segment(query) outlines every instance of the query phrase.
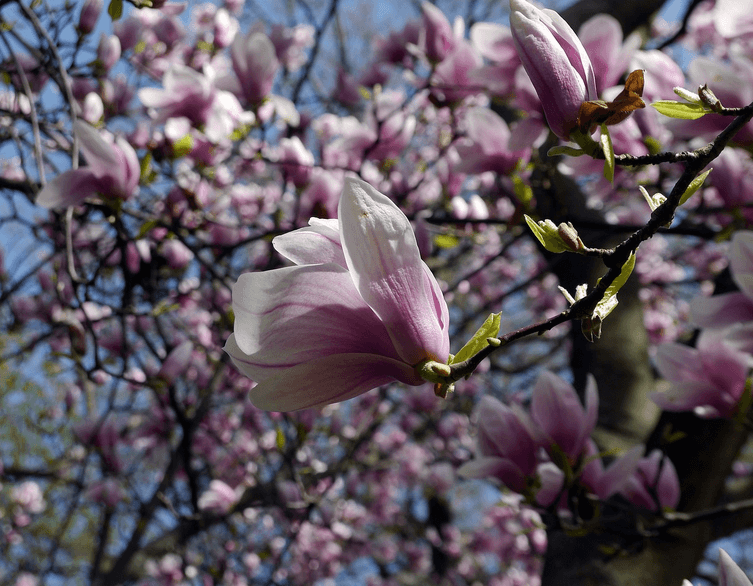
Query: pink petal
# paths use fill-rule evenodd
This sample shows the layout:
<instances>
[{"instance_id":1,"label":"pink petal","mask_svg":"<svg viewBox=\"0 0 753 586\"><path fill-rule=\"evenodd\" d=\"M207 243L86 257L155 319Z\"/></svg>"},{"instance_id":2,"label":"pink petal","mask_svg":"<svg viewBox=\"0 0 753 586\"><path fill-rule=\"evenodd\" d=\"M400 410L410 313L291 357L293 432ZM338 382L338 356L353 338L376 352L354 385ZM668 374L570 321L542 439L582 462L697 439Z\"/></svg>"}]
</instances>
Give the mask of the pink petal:
<instances>
[{"instance_id":1,"label":"pink petal","mask_svg":"<svg viewBox=\"0 0 753 586\"><path fill-rule=\"evenodd\" d=\"M99 179L87 168L66 171L51 181L38 193L36 204L49 209L60 209L76 205L82 202L88 197L94 195L100 187Z\"/></svg>"},{"instance_id":2,"label":"pink petal","mask_svg":"<svg viewBox=\"0 0 753 586\"><path fill-rule=\"evenodd\" d=\"M539 465L537 470L537 474L541 483L541 487L536 494L536 502L543 507L547 507L555 502L558 496L561 494L565 478L564 473L551 462L546 462Z\"/></svg>"},{"instance_id":3,"label":"pink petal","mask_svg":"<svg viewBox=\"0 0 753 586\"><path fill-rule=\"evenodd\" d=\"M719 560L719 586L753 586L751 582L742 570L724 550L720 549Z\"/></svg>"},{"instance_id":4,"label":"pink petal","mask_svg":"<svg viewBox=\"0 0 753 586\"><path fill-rule=\"evenodd\" d=\"M459 475L469 478L495 478L499 480L506 486L515 492L522 493L526 485L525 475L512 461L498 457L481 457L465 463L458 471Z\"/></svg>"},{"instance_id":5,"label":"pink petal","mask_svg":"<svg viewBox=\"0 0 753 586\"><path fill-rule=\"evenodd\" d=\"M331 355L345 353L361 353L382 355L394 359L398 357L382 324L357 293L347 272L336 264L299 266L241 275L233 290L233 309L235 313L235 340L239 348L248 358L246 371L255 365L261 369L260 375L248 375L259 383L267 367L287 367Z\"/></svg>"},{"instance_id":6,"label":"pink petal","mask_svg":"<svg viewBox=\"0 0 753 586\"><path fill-rule=\"evenodd\" d=\"M650 398L661 408L667 411L695 411L697 415L705 418L724 417L732 413L735 405L730 403L729 397L724 397L720 390L706 381L685 381L680 384L672 384L667 391L651 394Z\"/></svg>"},{"instance_id":7,"label":"pink petal","mask_svg":"<svg viewBox=\"0 0 753 586\"><path fill-rule=\"evenodd\" d=\"M327 356L288 368L276 370L273 375L251 389L248 396L254 405L261 409L273 411L291 411L320 406L346 400L383 385L397 380L409 384L418 385L423 383L411 367L397 360L371 354L341 354ZM243 372L243 363L231 355L237 367Z\"/></svg>"},{"instance_id":8,"label":"pink petal","mask_svg":"<svg viewBox=\"0 0 753 586\"><path fill-rule=\"evenodd\" d=\"M316 218L312 218L309 226L273 238L273 246L280 254L297 265L328 263L335 263L346 269L346 264L340 240L339 224L338 220L324 220Z\"/></svg>"},{"instance_id":9,"label":"pink petal","mask_svg":"<svg viewBox=\"0 0 753 586\"><path fill-rule=\"evenodd\" d=\"M699 359L699 353L697 349L684 345L676 343L669 343L660 345L657 351L655 359L657 368L661 375L668 380L676 382L690 380L698 380L703 378L702 366Z\"/></svg>"},{"instance_id":10,"label":"pink petal","mask_svg":"<svg viewBox=\"0 0 753 586\"><path fill-rule=\"evenodd\" d=\"M548 371L544 371L538 378L532 395L531 410L532 419L538 424L551 441L558 445L573 461L579 456L583 446L583 435L589 424L579 398L571 385L556 375Z\"/></svg>"},{"instance_id":11,"label":"pink petal","mask_svg":"<svg viewBox=\"0 0 753 586\"><path fill-rule=\"evenodd\" d=\"M449 339L436 312L437 302L434 291L426 287L426 274L413 231L407 218L388 198L363 181L346 178L339 206L342 245L348 267L354 283L366 303L371 307L387 329L400 357L409 364L416 364L427 358L446 362L449 351Z\"/></svg>"},{"instance_id":12,"label":"pink petal","mask_svg":"<svg viewBox=\"0 0 753 586\"><path fill-rule=\"evenodd\" d=\"M518 61L517 53L512 38L512 34L509 28L499 24L488 22L479 22L473 24L470 29L470 39L475 48L480 52L482 56L492 61L499 62L507 61L511 60Z\"/></svg>"},{"instance_id":13,"label":"pink petal","mask_svg":"<svg viewBox=\"0 0 753 586\"><path fill-rule=\"evenodd\" d=\"M622 43L623 37L622 29L618 20L609 14L598 14L585 22L578 31L578 35L592 62L597 83L597 88L602 91L616 84L619 78L625 71L628 61L632 56L629 51L624 51Z\"/></svg>"},{"instance_id":14,"label":"pink petal","mask_svg":"<svg viewBox=\"0 0 753 586\"><path fill-rule=\"evenodd\" d=\"M80 149L86 158L86 162L92 173L98 177L113 176L117 169L121 168L122 166L112 144L105 141L97 130L87 123L77 119L73 126L74 133L79 142Z\"/></svg>"},{"instance_id":15,"label":"pink petal","mask_svg":"<svg viewBox=\"0 0 753 586\"><path fill-rule=\"evenodd\" d=\"M493 397L485 396L481 399L478 408L478 444L481 455L503 457L513 461L525 474L532 474L535 469L537 444L530 429L533 424L525 413L518 411L505 405Z\"/></svg>"},{"instance_id":16,"label":"pink petal","mask_svg":"<svg viewBox=\"0 0 753 586\"><path fill-rule=\"evenodd\" d=\"M702 327L722 327L748 321L753 321L753 299L747 297L744 293L734 292L706 298L695 298L690 305L692 319L695 324Z\"/></svg>"},{"instance_id":17,"label":"pink petal","mask_svg":"<svg viewBox=\"0 0 753 586\"><path fill-rule=\"evenodd\" d=\"M502 153L507 152L507 144L509 139L510 133L509 129L505 121L497 114L490 109L477 107L478 108L471 108L467 114L466 119L467 131L468 135L484 153L490 154Z\"/></svg>"},{"instance_id":18,"label":"pink petal","mask_svg":"<svg viewBox=\"0 0 753 586\"><path fill-rule=\"evenodd\" d=\"M190 364L193 352L193 344L190 340L186 340L172 350L166 358L157 376L162 378L171 384L182 374L183 374Z\"/></svg>"},{"instance_id":19,"label":"pink petal","mask_svg":"<svg viewBox=\"0 0 753 586\"><path fill-rule=\"evenodd\" d=\"M587 382L585 392L585 403L586 407L585 414L578 443L579 445L575 447L576 452L580 452L593 431L596 425L598 417L598 392L595 379L593 375L589 374L587 378Z\"/></svg>"},{"instance_id":20,"label":"pink petal","mask_svg":"<svg viewBox=\"0 0 753 586\"><path fill-rule=\"evenodd\" d=\"M123 137L117 137L115 144L115 154L119 161L117 176L119 177L119 184L123 192L123 197L127 198L131 196L139 183L141 174L141 170L138 157L132 146Z\"/></svg>"},{"instance_id":21,"label":"pink petal","mask_svg":"<svg viewBox=\"0 0 753 586\"><path fill-rule=\"evenodd\" d=\"M638 445L620 456L611 463L599 480L596 490L597 496L601 499L605 499L614 494L623 490L630 480L637 468L644 450L644 445Z\"/></svg>"},{"instance_id":22,"label":"pink petal","mask_svg":"<svg viewBox=\"0 0 753 586\"><path fill-rule=\"evenodd\" d=\"M753 232L747 231L739 231L733 236L731 249L729 255L730 266L733 278L742 291L749 299L753 299Z\"/></svg>"}]
</instances>

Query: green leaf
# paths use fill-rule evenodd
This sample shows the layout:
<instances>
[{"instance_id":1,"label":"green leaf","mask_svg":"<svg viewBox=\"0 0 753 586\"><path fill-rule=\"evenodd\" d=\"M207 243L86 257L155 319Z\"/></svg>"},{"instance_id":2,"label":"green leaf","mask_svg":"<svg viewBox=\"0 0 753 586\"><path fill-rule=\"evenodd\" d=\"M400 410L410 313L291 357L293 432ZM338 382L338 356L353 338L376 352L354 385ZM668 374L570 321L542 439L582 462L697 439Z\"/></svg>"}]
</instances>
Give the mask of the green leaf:
<instances>
[{"instance_id":1,"label":"green leaf","mask_svg":"<svg viewBox=\"0 0 753 586\"><path fill-rule=\"evenodd\" d=\"M547 251L555 253L570 251L571 249L566 246L558 232L557 226L550 220L544 220L537 223L527 215L524 214L524 219L535 236Z\"/></svg>"},{"instance_id":2,"label":"green leaf","mask_svg":"<svg viewBox=\"0 0 753 586\"><path fill-rule=\"evenodd\" d=\"M144 180L148 176L151 169L152 156L152 152L147 152L145 156L140 160L140 181Z\"/></svg>"},{"instance_id":3,"label":"green leaf","mask_svg":"<svg viewBox=\"0 0 753 586\"><path fill-rule=\"evenodd\" d=\"M456 247L460 242L459 238L453 235L447 234L442 234L435 236L434 243L438 248L445 249L450 249Z\"/></svg>"},{"instance_id":4,"label":"green leaf","mask_svg":"<svg viewBox=\"0 0 753 586\"><path fill-rule=\"evenodd\" d=\"M141 227L136 238L136 239L140 239L144 237L147 233L157 226L158 226L158 222L156 219L152 219L145 222Z\"/></svg>"},{"instance_id":5,"label":"green leaf","mask_svg":"<svg viewBox=\"0 0 753 586\"><path fill-rule=\"evenodd\" d=\"M681 197L679 201L679 205L683 204L699 189L709 174L713 169L712 168L702 173L695 177Z\"/></svg>"},{"instance_id":6,"label":"green leaf","mask_svg":"<svg viewBox=\"0 0 753 586\"><path fill-rule=\"evenodd\" d=\"M512 177L514 192L519 201L525 205L527 205L533 200L533 193L532 188L528 184L524 182L520 176L516 174Z\"/></svg>"},{"instance_id":7,"label":"green leaf","mask_svg":"<svg viewBox=\"0 0 753 586\"><path fill-rule=\"evenodd\" d=\"M671 118L694 120L700 118L709 112L702 105L690 103L685 103L669 100L653 102L651 105L660 113Z\"/></svg>"},{"instance_id":8,"label":"green leaf","mask_svg":"<svg viewBox=\"0 0 753 586\"><path fill-rule=\"evenodd\" d=\"M193 147L193 137L189 134L187 134L172 144L174 158L180 158L190 153Z\"/></svg>"},{"instance_id":9,"label":"green leaf","mask_svg":"<svg viewBox=\"0 0 753 586\"><path fill-rule=\"evenodd\" d=\"M604 171L603 172L605 178L612 184L614 180L615 166L615 159L614 150L609 131L606 124L602 124L601 128L600 145L605 157Z\"/></svg>"},{"instance_id":10,"label":"green leaf","mask_svg":"<svg viewBox=\"0 0 753 586\"><path fill-rule=\"evenodd\" d=\"M617 305L617 300L616 296L618 292L626 282L634 269L636 259L634 251L623 265L620 274L607 289L602 299L596 306L594 310L593 315L600 318L602 320L608 316Z\"/></svg>"},{"instance_id":11,"label":"green leaf","mask_svg":"<svg viewBox=\"0 0 753 586\"><path fill-rule=\"evenodd\" d=\"M492 313L489 316L473 336L451 360L451 364L462 362L473 356L485 348L489 345L487 341L488 338L495 338L499 332L501 321L501 313Z\"/></svg>"},{"instance_id":12,"label":"green leaf","mask_svg":"<svg viewBox=\"0 0 753 586\"><path fill-rule=\"evenodd\" d=\"M123 0L111 0L111 1L108 7L108 13L112 20L115 21L119 19L122 15L123 11Z\"/></svg>"},{"instance_id":13,"label":"green leaf","mask_svg":"<svg viewBox=\"0 0 753 586\"><path fill-rule=\"evenodd\" d=\"M276 445L279 451L283 451L285 447L286 441L285 435L280 427L276 428Z\"/></svg>"}]
</instances>

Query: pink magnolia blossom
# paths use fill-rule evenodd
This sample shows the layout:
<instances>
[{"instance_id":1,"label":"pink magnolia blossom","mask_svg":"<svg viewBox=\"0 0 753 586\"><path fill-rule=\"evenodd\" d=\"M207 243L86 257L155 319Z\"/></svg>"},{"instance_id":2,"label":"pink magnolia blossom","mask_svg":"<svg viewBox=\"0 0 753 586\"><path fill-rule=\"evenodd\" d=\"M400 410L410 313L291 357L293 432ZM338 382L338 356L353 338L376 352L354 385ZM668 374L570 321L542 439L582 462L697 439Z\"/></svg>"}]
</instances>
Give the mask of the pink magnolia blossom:
<instances>
[{"instance_id":1,"label":"pink magnolia blossom","mask_svg":"<svg viewBox=\"0 0 753 586\"><path fill-rule=\"evenodd\" d=\"M316 166L311 172L310 181L300 196L300 218L316 216L316 217L333 218L337 216L337 208L343 183L342 175Z\"/></svg>"},{"instance_id":2,"label":"pink magnolia blossom","mask_svg":"<svg viewBox=\"0 0 753 586\"><path fill-rule=\"evenodd\" d=\"M193 344L190 340L186 340L172 349L165 359L157 376L170 384L174 383L181 375L183 375L192 362L193 354Z\"/></svg>"},{"instance_id":3,"label":"pink magnolia blossom","mask_svg":"<svg viewBox=\"0 0 753 586\"><path fill-rule=\"evenodd\" d=\"M308 24L300 25L290 28L277 24L272 27L269 37L275 48L276 56L279 61L288 71L293 72L297 71L306 61L306 57L305 50L313 46L315 30L314 27Z\"/></svg>"},{"instance_id":4,"label":"pink magnolia blossom","mask_svg":"<svg viewBox=\"0 0 753 586\"><path fill-rule=\"evenodd\" d=\"M275 76L279 68L279 62L277 58L274 45L268 36L262 32L252 30L246 35L237 34L231 46L231 55L233 68L237 78L238 94L244 97L251 104L257 104L271 92Z\"/></svg>"},{"instance_id":5,"label":"pink magnolia blossom","mask_svg":"<svg viewBox=\"0 0 753 586\"><path fill-rule=\"evenodd\" d=\"M562 495L565 479L565 473L552 462L542 462L537 468L536 472L540 485L535 497L536 503L542 507L548 507L556 502Z\"/></svg>"},{"instance_id":6,"label":"pink magnolia blossom","mask_svg":"<svg viewBox=\"0 0 753 586\"><path fill-rule=\"evenodd\" d=\"M457 40L455 37L452 27L446 17L439 8L428 2L424 2L422 5L423 28L421 32L419 42L427 58L432 62L441 62L450 53L454 50Z\"/></svg>"},{"instance_id":7,"label":"pink magnolia blossom","mask_svg":"<svg viewBox=\"0 0 753 586\"><path fill-rule=\"evenodd\" d=\"M333 93L333 97L340 102L350 106L359 103L363 97L359 91L358 84L354 77L341 68L338 71L335 89Z\"/></svg>"},{"instance_id":8,"label":"pink magnolia blossom","mask_svg":"<svg viewBox=\"0 0 753 586\"><path fill-rule=\"evenodd\" d=\"M534 422L541 428L548 443L555 444L574 462L584 450L588 439L595 426L598 414L598 395L594 378L589 376L586 388L586 408L584 409L575 390L570 384L551 372L544 371L537 379L532 395L531 416Z\"/></svg>"},{"instance_id":9,"label":"pink magnolia blossom","mask_svg":"<svg viewBox=\"0 0 753 586\"><path fill-rule=\"evenodd\" d=\"M175 64L168 69L163 78L163 88L144 88L139 91L139 98L144 105L157 111L156 121L163 122L172 118L184 117L195 125L204 126L206 137L215 142L225 139L231 133L237 122L241 121L245 116L237 99L232 93L216 89L214 81L215 75L212 67L205 67L204 74L189 67Z\"/></svg>"},{"instance_id":10,"label":"pink magnolia blossom","mask_svg":"<svg viewBox=\"0 0 753 586\"><path fill-rule=\"evenodd\" d=\"M455 147L460 158L455 166L455 172L476 174L488 171L493 171L502 174L508 174L526 153L522 151L512 151L509 146L511 134L506 122L497 114L488 108L468 108L465 119L466 129L466 138L458 142Z\"/></svg>"},{"instance_id":11,"label":"pink magnolia blossom","mask_svg":"<svg viewBox=\"0 0 753 586\"><path fill-rule=\"evenodd\" d=\"M194 254L182 241L175 239L169 239L162 242L160 249L160 253L167 261L170 268L178 270L184 269L194 258Z\"/></svg>"},{"instance_id":12,"label":"pink magnolia blossom","mask_svg":"<svg viewBox=\"0 0 753 586\"><path fill-rule=\"evenodd\" d=\"M712 297L695 299L691 305L691 312L694 323L702 327L721 327L753 321L753 231L738 231L733 235L729 255L729 261L732 277L741 291L717 295Z\"/></svg>"},{"instance_id":13,"label":"pink magnolia blossom","mask_svg":"<svg viewBox=\"0 0 753 586\"><path fill-rule=\"evenodd\" d=\"M620 78L628 69L629 63L641 42L640 36L636 34L632 35L623 41L622 27L617 19L607 14L598 14L585 22L579 29L578 36L590 58L594 69L597 89L602 91L617 84Z\"/></svg>"},{"instance_id":14,"label":"pink magnolia blossom","mask_svg":"<svg viewBox=\"0 0 753 586\"><path fill-rule=\"evenodd\" d=\"M546 9L540 10L525 0L510 0L510 20L513 39L524 67L530 78L542 104L549 126L558 137L567 139L574 128L582 102L598 99L595 74L588 54L573 30L556 12Z\"/></svg>"},{"instance_id":15,"label":"pink magnolia blossom","mask_svg":"<svg viewBox=\"0 0 753 586\"><path fill-rule=\"evenodd\" d=\"M103 118L104 114L104 105L100 96L94 92L90 92L85 97L79 108L79 114L83 119L91 124L95 124Z\"/></svg>"},{"instance_id":16,"label":"pink magnolia blossom","mask_svg":"<svg viewBox=\"0 0 753 586\"><path fill-rule=\"evenodd\" d=\"M601 499L606 499L612 495L623 490L632 479L635 473L645 446L638 445L617 457L605 468L599 454L595 443L589 439L586 446L585 455L587 462L584 467L579 481Z\"/></svg>"},{"instance_id":17,"label":"pink magnolia blossom","mask_svg":"<svg viewBox=\"0 0 753 586\"><path fill-rule=\"evenodd\" d=\"M36 514L42 512L46 507L44 496L38 484L33 481L26 481L13 488L11 495L11 500L17 504L27 512Z\"/></svg>"},{"instance_id":18,"label":"pink magnolia blossom","mask_svg":"<svg viewBox=\"0 0 753 586\"><path fill-rule=\"evenodd\" d=\"M208 489L199 497L198 504L199 509L219 514L227 513L238 501L242 493L242 486L235 490L221 480L216 479L211 481Z\"/></svg>"},{"instance_id":19,"label":"pink magnolia blossom","mask_svg":"<svg viewBox=\"0 0 753 586\"><path fill-rule=\"evenodd\" d=\"M678 476L673 464L668 458L662 458L661 450L653 450L649 455L641 459L635 472L621 492L632 503L645 509L654 510L668 508L674 509L680 501L680 485Z\"/></svg>"},{"instance_id":20,"label":"pink magnolia blossom","mask_svg":"<svg viewBox=\"0 0 753 586\"><path fill-rule=\"evenodd\" d=\"M270 153L270 159L276 160L288 178L297 187L304 187L309 181L315 161L313 154L308 150L298 136L288 137L281 138L275 153Z\"/></svg>"},{"instance_id":21,"label":"pink magnolia blossom","mask_svg":"<svg viewBox=\"0 0 753 586\"><path fill-rule=\"evenodd\" d=\"M719 549L719 586L753 586L750 580L741 569L724 550Z\"/></svg>"},{"instance_id":22,"label":"pink magnolia blossom","mask_svg":"<svg viewBox=\"0 0 753 586\"><path fill-rule=\"evenodd\" d=\"M97 60L104 70L105 71L109 71L117 62L120 58L121 54L121 46L119 38L115 35L106 35L103 33L100 38L100 41L97 50Z\"/></svg>"},{"instance_id":23,"label":"pink magnolia blossom","mask_svg":"<svg viewBox=\"0 0 753 586\"><path fill-rule=\"evenodd\" d=\"M484 396L477 407L478 425L477 458L463 465L459 471L461 475L474 478L495 477L513 491L520 493L525 491L529 478L535 476L537 464L537 451L540 445L534 423L527 414L515 406L509 407L492 397Z\"/></svg>"},{"instance_id":24,"label":"pink magnolia blossom","mask_svg":"<svg viewBox=\"0 0 753 586\"><path fill-rule=\"evenodd\" d=\"M484 58L489 60L493 64L480 67L472 72L472 78L496 95L506 95L513 91L515 74L521 63L516 50L511 31L508 27L494 23L480 22L472 25L470 31L470 40L472 45Z\"/></svg>"},{"instance_id":25,"label":"pink magnolia blossom","mask_svg":"<svg viewBox=\"0 0 753 586\"><path fill-rule=\"evenodd\" d=\"M749 357L724 343L721 339L722 333L706 329L699 338L696 349L676 343L664 344L658 348L656 359L657 368L663 377L672 383L667 391L653 394L652 399L663 409L670 411L694 411L697 416L707 418L731 417L735 414L738 403L744 391L749 369Z\"/></svg>"},{"instance_id":26,"label":"pink magnolia blossom","mask_svg":"<svg viewBox=\"0 0 753 586\"><path fill-rule=\"evenodd\" d=\"M734 0L715 0L713 12L713 20L716 30L723 36L728 39L743 36L748 36L753 34L753 14L751 14L750 7L745 2L741 2Z\"/></svg>"},{"instance_id":27,"label":"pink magnolia blossom","mask_svg":"<svg viewBox=\"0 0 753 586\"><path fill-rule=\"evenodd\" d=\"M104 0L85 0L85 1L81 9L78 26L78 29L81 34L89 34L94 28L104 6Z\"/></svg>"},{"instance_id":28,"label":"pink magnolia blossom","mask_svg":"<svg viewBox=\"0 0 753 586\"><path fill-rule=\"evenodd\" d=\"M407 22L401 31L392 31L387 38L375 38L374 43L375 61L393 64L398 64L412 70L414 53L410 51L409 46L419 46L422 30L422 23L417 20L412 20Z\"/></svg>"},{"instance_id":29,"label":"pink magnolia blossom","mask_svg":"<svg viewBox=\"0 0 753 586\"><path fill-rule=\"evenodd\" d=\"M234 331L224 347L239 370L258 383L250 392L251 401L260 409L290 411L342 401L394 380L417 386L424 382L415 367L427 359L446 363L449 353L448 310L438 284L421 257L408 219L388 198L363 181L347 177L338 209L339 220L311 219L310 226L276 238L272 245L297 266L241 275L233 289Z\"/></svg>"},{"instance_id":30,"label":"pink magnolia blossom","mask_svg":"<svg viewBox=\"0 0 753 586\"><path fill-rule=\"evenodd\" d=\"M438 94L441 100L452 102L473 94L480 92L482 88L479 84L475 73L483 64L480 55L470 43L460 38L451 54L450 52L443 61L436 66L431 82L434 94Z\"/></svg>"},{"instance_id":31,"label":"pink magnolia blossom","mask_svg":"<svg viewBox=\"0 0 753 586\"><path fill-rule=\"evenodd\" d=\"M25 572L21 572L17 577L14 586L38 586L39 582L39 578L32 574Z\"/></svg>"},{"instance_id":32,"label":"pink magnolia blossom","mask_svg":"<svg viewBox=\"0 0 753 586\"><path fill-rule=\"evenodd\" d=\"M213 20L213 33L214 45L219 48L224 48L230 45L237 33L239 28L239 23L225 8L221 8L216 11Z\"/></svg>"},{"instance_id":33,"label":"pink magnolia blossom","mask_svg":"<svg viewBox=\"0 0 753 586\"><path fill-rule=\"evenodd\" d=\"M748 204L753 202L753 161L748 153L742 149L736 148L725 148L713 162L713 172L708 178L711 185L715 188L725 205L731 208ZM742 210L742 214L751 219L750 210Z\"/></svg>"},{"instance_id":34,"label":"pink magnolia blossom","mask_svg":"<svg viewBox=\"0 0 753 586\"><path fill-rule=\"evenodd\" d=\"M74 132L79 141L81 150L85 156L88 166L64 172L47 184L37 196L37 204L47 208L59 209L78 204L97 193L105 197L124 200L130 198L137 188L140 176L140 168L137 156L130 144L120 137L109 143L90 125L81 121L76 121L73 126Z\"/></svg>"}]
</instances>

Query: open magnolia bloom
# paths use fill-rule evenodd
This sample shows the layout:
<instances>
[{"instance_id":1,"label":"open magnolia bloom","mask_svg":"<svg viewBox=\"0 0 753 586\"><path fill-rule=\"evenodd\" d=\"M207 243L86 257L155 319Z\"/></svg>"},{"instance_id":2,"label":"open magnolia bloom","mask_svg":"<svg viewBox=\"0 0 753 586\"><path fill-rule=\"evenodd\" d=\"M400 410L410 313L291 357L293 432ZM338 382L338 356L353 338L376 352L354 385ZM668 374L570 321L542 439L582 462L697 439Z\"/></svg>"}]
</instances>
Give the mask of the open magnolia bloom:
<instances>
[{"instance_id":1,"label":"open magnolia bloom","mask_svg":"<svg viewBox=\"0 0 753 586\"><path fill-rule=\"evenodd\" d=\"M409 221L394 203L365 182L347 178L338 209L339 220L310 219L310 226L273 239L275 249L298 266L241 275L233 289L234 331L224 347L238 369L258 384L250 392L251 401L259 408L278 411L292 411L346 400L389 382L397 381L416 386L424 383L416 367L428 359L446 364L449 354L448 309L437 282L422 259Z\"/></svg>"},{"instance_id":2,"label":"open magnolia bloom","mask_svg":"<svg viewBox=\"0 0 753 586\"><path fill-rule=\"evenodd\" d=\"M140 167L136 153L127 141L120 137L112 141L106 141L94 127L80 120L73 123L73 131L78 139L81 152L85 155L87 166L69 170L57 176L40 191L36 200L37 204L49 209L62 209L66 207L80 204L88 197L98 194L108 198L125 200L131 197L139 185Z\"/></svg>"}]
</instances>

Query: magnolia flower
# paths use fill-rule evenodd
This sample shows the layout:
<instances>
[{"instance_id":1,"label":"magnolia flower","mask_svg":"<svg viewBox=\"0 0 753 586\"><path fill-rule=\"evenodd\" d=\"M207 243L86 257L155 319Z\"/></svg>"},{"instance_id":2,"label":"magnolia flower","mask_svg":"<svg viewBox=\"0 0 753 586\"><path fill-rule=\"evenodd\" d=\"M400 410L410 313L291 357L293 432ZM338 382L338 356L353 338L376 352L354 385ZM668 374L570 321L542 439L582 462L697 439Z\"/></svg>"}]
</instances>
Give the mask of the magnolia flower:
<instances>
[{"instance_id":1,"label":"magnolia flower","mask_svg":"<svg viewBox=\"0 0 753 586\"><path fill-rule=\"evenodd\" d=\"M697 416L705 418L731 417L735 414L738 403L743 394L749 369L749 357L723 342L723 331L705 330L698 339L697 347L693 348L676 343L668 343L659 347L656 356L656 365L661 375L672 383L667 391L653 394L651 398L663 409L669 411L693 411Z\"/></svg>"},{"instance_id":2,"label":"magnolia flower","mask_svg":"<svg viewBox=\"0 0 753 586\"><path fill-rule=\"evenodd\" d=\"M509 173L527 153L523 151L513 151L509 146L511 134L506 122L497 114L488 108L472 107L467 110L465 121L467 129L466 137L457 143L456 148L460 159L455 166L455 171L465 173L481 173L487 171L494 171L502 173Z\"/></svg>"},{"instance_id":3,"label":"magnolia flower","mask_svg":"<svg viewBox=\"0 0 753 586\"><path fill-rule=\"evenodd\" d=\"M718 586L753 586L753 584L743 571L725 551L721 549L719 551L719 577ZM682 586L694 586L689 580L684 580Z\"/></svg>"},{"instance_id":4,"label":"magnolia flower","mask_svg":"<svg viewBox=\"0 0 753 586\"><path fill-rule=\"evenodd\" d=\"M653 450L649 455L641 459L635 472L621 493L632 503L643 508L654 511L658 508L669 508L674 509L677 505L681 496L679 479L675 468L670 459L663 456L661 450Z\"/></svg>"},{"instance_id":5,"label":"magnolia flower","mask_svg":"<svg viewBox=\"0 0 753 586\"><path fill-rule=\"evenodd\" d=\"M243 489L241 486L234 489L224 482L217 479L210 481L209 488L199 497L198 506L200 510L218 514L225 514L236 504L242 495Z\"/></svg>"},{"instance_id":6,"label":"magnolia flower","mask_svg":"<svg viewBox=\"0 0 753 586\"><path fill-rule=\"evenodd\" d=\"M580 107L583 102L598 99L594 70L585 48L573 30L556 12L546 9L540 10L525 0L510 0L510 21L513 39L523 65L531 80L540 100L548 123L552 131L560 138L567 139L576 126Z\"/></svg>"},{"instance_id":7,"label":"magnolia flower","mask_svg":"<svg viewBox=\"0 0 753 586\"><path fill-rule=\"evenodd\" d=\"M751 582L742 570L725 551L720 549L719 564L719 586L753 586Z\"/></svg>"},{"instance_id":8,"label":"magnolia flower","mask_svg":"<svg viewBox=\"0 0 753 586\"><path fill-rule=\"evenodd\" d=\"M46 507L46 503L42 491L37 483L33 481L25 481L12 489L11 494L11 500L30 513L41 513Z\"/></svg>"},{"instance_id":9,"label":"magnolia flower","mask_svg":"<svg viewBox=\"0 0 753 586\"><path fill-rule=\"evenodd\" d=\"M74 133L79 141L81 150L85 156L88 166L64 172L47 184L37 196L37 204L50 209L58 209L79 204L86 198L98 193L103 196L111 198L128 199L137 188L140 176L140 167L136 153L127 141L119 137L114 143L106 141L93 127L83 121L76 121L73 126Z\"/></svg>"},{"instance_id":10,"label":"magnolia flower","mask_svg":"<svg viewBox=\"0 0 753 586\"><path fill-rule=\"evenodd\" d=\"M691 305L691 313L695 324L704 327L721 327L753 321L753 231L739 231L733 235L729 255L729 261L732 278L739 288L739 292L728 293L706 298L695 299Z\"/></svg>"},{"instance_id":11,"label":"magnolia flower","mask_svg":"<svg viewBox=\"0 0 753 586\"><path fill-rule=\"evenodd\" d=\"M298 266L242 275L232 290L235 329L224 347L238 369L258 384L250 391L251 401L260 409L289 411L339 402L395 380L414 386L424 383L416 367L428 360L446 363L449 355L448 310L436 280L422 259L408 219L388 198L363 181L347 178L338 208L339 221L312 219L309 226L274 239L275 249Z\"/></svg>"},{"instance_id":12,"label":"magnolia flower","mask_svg":"<svg viewBox=\"0 0 753 586\"><path fill-rule=\"evenodd\" d=\"M233 84L237 94L243 96L250 104L256 104L262 101L271 91L275 76L279 68L279 64L273 43L267 35L261 32L252 30L246 35L236 34L235 38L231 45L231 51L232 65L238 81Z\"/></svg>"},{"instance_id":13,"label":"magnolia flower","mask_svg":"<svg viewBox=\"0 0 753 586\"><path fill-rule=\"evenodd\" d=\"M537 451L541 444L536 438L538 434L529 416L517 407L508 407L493 397L483 396L477 409L478 424L477 457L461 467L458 474L473 478L495 477L513 491L520 493L524 493L529 478L535 476L537 464Z\"/></svg>"},{"instance_id":14,"label":"magnolia flower","mask_svg":"<svg viewBox=\"0 0 753 586\"><path fill-rule=\"evenodd\" d=\"M628 484L633 480L644 450L644 445L637 445L617 457L605 468L595 443L589 438L584 453L585 462L579 482L601 499L605 500L615 493L623 491Z\"/></svg>"},{"instance_id":15,"label":"magnolia flower","mask_svg":"<svg viewBox=\"0 0 753 586\"><path fill-rule=\"evenodd\" d=\"M531 409L531 418L541 429L549 444L555 444L574 462L582 452L595 426L598 414L598 396L595 379L589 375L586 387L586 408L584 409L574 388L568 383L556 375L548 371L544 371L537 380L532 394Z\"/></svg>"},{"instance_id":16,"label":"magnolia flower","mask_svg":"<svg viewBox=\"0 0 753 586\"><path fill-rule=\"evenodd\" d=\"M599 14L584 22L578 32L578 36L591 60L594 70L596 81L596 87L602 90L616 85L619 79L628 69L629 63L641 43L640 35L634 34L623 41L622 27L617 19L607 14Z\"/></svg>"},{"instance_id":17,"label":"magnolia flower","mask_svg":"<svg viewBox=\"0 0 753 586\"><path fill-rule=\"evenodd\" d=\"M423 27L419 41L428 59L432 62L440 62L454 49L457 42L457 39L452 27L446 17L439 8L428 2L423 2L422 7Z\"/></svg>"},{"instance_id":18,"label":"magnolia flower","mask_svg":"<svg viewBox=\"0 0 753 586\"><path fill-rule=\"evenodd\" d=\"M164 88L144 88L139 91L139 98L145 107L156 109L156 121L163 122L173 118L184 117L195 125L204 126L205 135L213 142L219 142L230 134L237 124L250 116L243 113L242 107L235 96L227 91L218 90L215 86L215 72L212 67L206 66L203 73L182 65L174 64L166 71L162 81Z\"/></svg>"},{"instance_id":19,"label":"magnolia flower","mask_svg":"<svg viewBox=\"0 0 753 586\"><path fill-rule=\"evenodd\" d=\"M89 34L94 28L102 10L104 4L104 0L85 0L81 9L79 20L78 29L81 34Z\"/></svg>"}]
</instances>

